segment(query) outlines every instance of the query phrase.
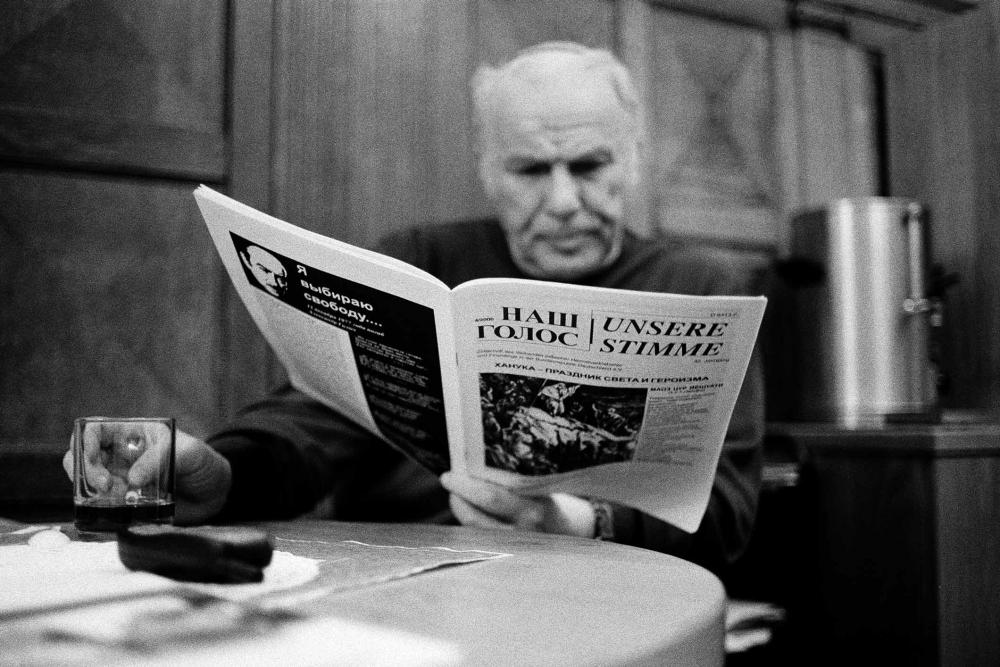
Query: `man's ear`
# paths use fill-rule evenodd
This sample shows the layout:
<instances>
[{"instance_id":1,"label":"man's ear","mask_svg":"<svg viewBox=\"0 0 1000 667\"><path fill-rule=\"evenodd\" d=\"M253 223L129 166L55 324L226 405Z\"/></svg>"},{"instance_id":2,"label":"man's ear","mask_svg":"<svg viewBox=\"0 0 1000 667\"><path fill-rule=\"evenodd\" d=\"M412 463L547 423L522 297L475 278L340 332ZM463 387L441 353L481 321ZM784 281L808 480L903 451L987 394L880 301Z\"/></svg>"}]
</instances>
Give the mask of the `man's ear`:
<instances>
[{"instance_id":1,"label":"man's ear","mask_svg":"<svg viewBox=\"0 0 1000 667\"><path fill-rule=\"evenodd\" d=\"M242 262L247 269L250 269L251 267L250 261L246 250L240 250L238 254Z\"/></svg>"}]
</instances>

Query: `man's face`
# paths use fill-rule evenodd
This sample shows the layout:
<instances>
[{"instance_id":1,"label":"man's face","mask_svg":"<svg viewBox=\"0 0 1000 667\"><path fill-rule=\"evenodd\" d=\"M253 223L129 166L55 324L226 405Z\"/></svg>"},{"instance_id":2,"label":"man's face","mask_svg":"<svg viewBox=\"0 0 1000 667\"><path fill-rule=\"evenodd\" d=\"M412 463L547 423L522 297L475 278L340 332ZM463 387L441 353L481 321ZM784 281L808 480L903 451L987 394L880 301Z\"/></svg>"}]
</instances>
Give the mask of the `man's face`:
<instances>
[{"instance_id":1,"label":"man's face","mask_svg":"<svg viewBox=\"0 0 1000 667\"><path fill-rule=\"evenodd\" d=\"M494 113L487 117L479 171L486 190L498 211L515 264L529 275L543 279L572 280L605 267L618 259L624 231L622 216L625 197L637 169L636 143L628 128L627 117L607 81L589 72L574 70L569 72L545 71L538 77L507 79Z\"/></svg>"},{"instance_id":2,"label":"man's face","mask_svg":"<svg viewBox=\"0 0 1000 667\"><path fill-rule=\"evenodd\" d=\"M244 257L247 266L260 284L270 293L275 296L281 296L285 293L287 286L287 274L282 264L271 254L256 246L249 246Z\"/></svg>"}]
</instances>

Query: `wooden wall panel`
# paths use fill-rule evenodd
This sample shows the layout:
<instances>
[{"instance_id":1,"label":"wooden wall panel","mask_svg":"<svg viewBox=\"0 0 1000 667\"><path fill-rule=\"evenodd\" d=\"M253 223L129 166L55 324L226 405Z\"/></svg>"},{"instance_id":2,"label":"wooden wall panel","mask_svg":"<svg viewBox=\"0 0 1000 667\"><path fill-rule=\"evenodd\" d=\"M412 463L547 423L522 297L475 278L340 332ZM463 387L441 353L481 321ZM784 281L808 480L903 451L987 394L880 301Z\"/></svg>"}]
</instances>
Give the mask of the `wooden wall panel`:
<instances>
[{"instance_id":1,"label":"wooden wall panel","mask_svg":"<svg viewBox=\"0 0 1000 667\"><path fill-rule=\"evenodd\" d=\"M280 5L277 19L275 161L275 212L291 221L350 242L371 246L385 232L419 222L481 215L487 210L476 179L472 157L467 84L472 68L467 2L369 2L348 0L332 3L287 3Z\"/></svg>"},{"instance_id":2,"label":"wooden wall panel","mask_svg":"<svg viewBox=\"0 0 1000 667\"><path fill-rule=\"evenodd\" d=\"M225 171L224 102L224 68L225 0L191 3L180 0L159 0L137 3L126 0L71 0L49 3L14 0L4 5L4 20L0 25L0 157L28 162L53 163L103 171L126 170L220 181Z\"/></svg>"},{"instance_id":3,"label":"wooden wall panel","mask_svg":"<svg viewBox=\"0 0 1000 667\"><path fill-rule=\"evenodd\" d=\"M471 153L471 127L468 116L469 39L465 5L457 2L441 3L425 0L406 4L353 2L350 17L351 68L347 94L356 103L345 109L349 130L346 148L349 197L345 220L355 239L370 244L385 232L434 219L436 214L453 218L479 213L475 171ZM384 48L372 49L370 44L382 44Z\"/></svg>"},{"instance_id":4,"label":"wooden wall panel","mask_svg":"<svg viewBox=\"0 0 1000 667\"><path fill-rule=\"evenodd\" d=\"M874 195L879 164L874 62L867 51L837 36L813 29L781 30L679 11L668 4L629 0L621 4L622 50L645 92L649 110L645 205L635 207L641 216L645 207L650 230L720 247L758 283L771 258L788 252L789 223L794 213L836 197Z\"/></svg>"},{"instance_id":5,"label":"wooden wall panel","mask_svg":"<svg viewBox=\"0 0 1000 667\"><path fill-rule=\"evenodd\" d=\"M773 247L779 207L773 131L773 88L769 37L764 31L658 9L647 33L649 129L649 194L654 226L670 235L721 240Z\"/></svg>"},{"instance_id":6,"label":"wooden wall panel","mask_svg":"<svg viewBox=\"0 0 1000 667\"><path fill-rule=\"evenodd\" d=\"M472 0L475 10L476 31L475 38L481 62L498 64L512 57L518 50L538 42L557 40L575 41L593 47L614 48L616 44L616 3L609 0L551 0L547 2L528 0Z\"/></svg>"},{"instance_id":7,"label":"wooden wall panel","mask_svg":"<svg viewBox=\"0 0 1000 667\"><path fill-rule=\"evenodd\" d=\"M847 43L838 36L813 29L803 29L796 37L796 58L798 65L796 85L800 107L801 129L799 134L802 176L801 206L807 208L820 207L837 198L878 195L878 150L877 103L872 64L866 51Z\"/></svg>"},{"instance_id":8,"label":"wooden wall panel","mask_svg":"<svg viewBox=\"0 0 1000 667\"><path fill-rule=\"evenodd\" d=\"M273 101L272 132L273 140L271 213L321 233L331 234L342 223L347 201L346 145L348 134L346 119L350 54L347 2L324 3L280 3L276 6L273 28Z\"/></svg>"},{"instance_id":9,"label":"wooden wall panel","mask_svg":"<svg viewBox=\"0 0 1000 667\"><path fill-rule=\"evenodd\" d=\"M230 159L226 192L241 201L261 210L270 211L272 198L272 78L274 26L274 8L271 0L242 0L231 5L230 22L231 50L235 55L227 80ZM251 319L244 305L233 288L226 286L218 315L227 330L220 353L224 360L218 403L219 415L228 417L250 401L260 397L270 387L284 379L283 370ZM220 262L217 269L224 271Z\"/></svg>"},{"instance_id":10,"label":"wooden wall panel","mask_svg":"<svg viewBox=\"0 0 1000 667\"><path fill-rule=\"evenodd\" d=\"M471 11L467 2L435 3L429 5L428 25L434 27L424 39L426 63L426 89L423 93L427 117L427 136L421 138L421 144L427 147L427 163L421 171L426 191L425 214L435 221L480 216L489 210L476 173L477 169L472 147L475 141L472 122L472 108L469 81L475 68L482 60L482 52L471 39ZM456 43L456 35L463 35L462 44Z\"/></svg>"},{"instance_id":11,"label":"wooden wall panel","mask_svg":"<svg viewBox=\"0 0 1000 667\"><path fill-rule=\"evenodd\" d=\"M0 259L6 279L0 283L0 442L27 441L44 446L66 447L73 418L89 414L154 415L176 416L186 430L202 433L215 424L221 331L218 303L223 287L215 253L191 195L194 184L115 180L31 171L0 170Z\"/></svg>"},{"instance_id":12,"label":"wooden wall panel","mask_svg":"<svg viewBox=\"0 0 1000 667\"><path fill-rule=\"evenodd\" d=\"M885 49L889 130L889 174L891 194L919 199L931 208L931 259L959 275L960 283L947 293L942 334L943 368L948 379L943 396L946 407L979 409L1000 417L1000 270L1000 225L996 224L1000 201L1000 72L1000 0L990 0L968 14L935 24L925 31L891 43Z\"/></svg>"}]
</instances>

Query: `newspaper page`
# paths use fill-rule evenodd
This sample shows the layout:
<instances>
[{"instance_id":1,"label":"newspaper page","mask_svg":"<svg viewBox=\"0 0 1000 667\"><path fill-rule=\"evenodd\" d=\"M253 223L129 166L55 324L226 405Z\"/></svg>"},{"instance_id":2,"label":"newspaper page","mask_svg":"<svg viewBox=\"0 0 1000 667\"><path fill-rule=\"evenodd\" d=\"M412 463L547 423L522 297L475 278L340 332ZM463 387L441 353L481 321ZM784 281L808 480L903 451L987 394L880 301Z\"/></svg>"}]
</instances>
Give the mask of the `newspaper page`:
<instances>
[{"instance_id":1,"label":"newspaper page","mask_svg":"<svg viewBox=\"0 0 1000 667\"><path fill-rule=\"evenodd\" d=\"M486 479L531 494L565 492L600 498L632 506L693 533L706 508L726 430L749 362L766 303L765 297L699 297L613 290L538 282L487 279L472 281L454 288L454 302L465 444L464 455L453 454L453 467L467 475Z\"/></svg>"},{"instance_id":2,"label":"newspaper page","mask_svg":"<svg viewBox=\"0 0 1000 667\"><path fill-rule=\"evenodd\" d=\"M460 419L446 419L446 405L457 405L457 382L445 380L454 376L454 349L449 289L444 283L404 262L334 240L284 222L201 186L194 195L232 282L260 330L284 366L294 386L376 434L438 474L450 468L449 443L459 439Z\"/></svg>"}]
</instances>

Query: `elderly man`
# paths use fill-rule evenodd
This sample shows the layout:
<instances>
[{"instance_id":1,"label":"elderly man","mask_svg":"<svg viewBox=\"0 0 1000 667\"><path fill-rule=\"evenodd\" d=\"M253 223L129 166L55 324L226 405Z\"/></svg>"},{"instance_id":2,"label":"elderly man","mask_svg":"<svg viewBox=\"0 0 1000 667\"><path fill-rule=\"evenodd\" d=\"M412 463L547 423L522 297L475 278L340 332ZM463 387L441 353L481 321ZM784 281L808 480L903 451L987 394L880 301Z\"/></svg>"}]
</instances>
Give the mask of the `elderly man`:
<instances>
[{"instance_id":1,"label":"elderly man","mask_svg":"<svg viewBox=\"0 0 1000 667\"><path fill-rule=\"evenodd\" d=\"M420 227L387 238L379 249L426 270L452 285L478 277L526 277L619 288L694 294L732 294L740 291L725 269L699 252L636 238L624 224L624 203L638 176L641 128L638 98L626 70L610 53L569 43L546 43L525 50L501 68L480 68L473 81L478 137L479 176L499 218ZM244 410L230 425L204 442L182 433L178 439L177 490L179 522L289 517L308 512L322 497L331 500L333 516L345 520L451 522L488 527L509 527L612 539L680 555L719 572L743 550L753 524L760 481L760 444L763 417L760 369L755 358L735 408L708 509L699 530L692 535L631 509L564 494L525 498L492 484L444 473L440 479L340 415L287 386Z\"/></svg>"}]
</instances>

